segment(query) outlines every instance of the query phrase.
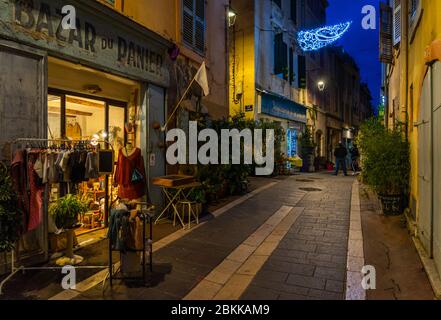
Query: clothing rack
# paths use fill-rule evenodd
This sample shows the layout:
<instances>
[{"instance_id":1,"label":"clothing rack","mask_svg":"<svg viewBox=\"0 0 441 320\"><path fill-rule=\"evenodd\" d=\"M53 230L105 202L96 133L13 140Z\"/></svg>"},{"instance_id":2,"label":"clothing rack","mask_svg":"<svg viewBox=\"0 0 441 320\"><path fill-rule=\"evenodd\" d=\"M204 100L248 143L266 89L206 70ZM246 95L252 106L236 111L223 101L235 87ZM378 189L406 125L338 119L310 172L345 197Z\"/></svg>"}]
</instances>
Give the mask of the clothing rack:
<instances>
[{"instance_id":1,"label":"clothing rack","mask_svg":"<svg viewBox=\"0 0 441 320\"><path fill-rule=\"evenodd\" d=\"M11 253L11 272L0 284L0 295L4 294L3 293L3 288L5 284L15 276L18 272L33 271L39 270L43 271L52 270L62 270L62 267L34 267L16 266L16 258L15 247ZM102 140L81 140L59 139L30 138L19 138L9 143L16 145L20 143L31 142L39 142L44 143L57 142L61 143L65 142L76 143L80 142L86 144L91 144L92 142L101 143L106 143L106 146L110 146L113 151L113 147L108 141ZM110 266L75 266L75 269L108 269ZM107 185L108 179L106 179L106 199L108 199L108 193ZM108 204L105 209L108 210ZM43 147L48 149L48 146Z\"/></svg>"}]
</instances>

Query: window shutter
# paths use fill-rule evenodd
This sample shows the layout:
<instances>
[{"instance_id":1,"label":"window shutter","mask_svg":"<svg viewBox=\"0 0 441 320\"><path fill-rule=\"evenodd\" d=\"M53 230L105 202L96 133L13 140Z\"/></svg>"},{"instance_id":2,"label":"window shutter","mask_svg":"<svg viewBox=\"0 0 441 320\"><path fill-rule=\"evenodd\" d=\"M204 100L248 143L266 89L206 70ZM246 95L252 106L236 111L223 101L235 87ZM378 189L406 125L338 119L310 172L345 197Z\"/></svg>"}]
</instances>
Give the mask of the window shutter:
<instances>
[{"instance_id":1,"label":"window shutter","mask_svg":"<svg viewBox=\"0 0 441 320\"><path fill-rule=\"evenodd\" d=\"M401 0L393 0L394 4L393 19L393 45L395 46L399 44L401 40Z\"/></svg>"},{"instance_id":2,"label":"window shutter","mask_svg":"<svg viewBox=\"0 0 441 320\"><path fill-rule=\"evenodd\" d=\"M278 75L282 73L283 71L282 59L283 43L283 33L280 33L275 35L274 54L274 74Z\"/></svg>"},{"instance_id":3,"label":"window shutter","mask_svg":"<svg viewBox=\"0 0 441 320\"><path fill-rule=\"evenodd\" d=\"M196 0L196 4L195 13L197 17L203 21L205 21L205 0Z\"/></svg>"},{"instance_id":4,"label":"window shutter","mask_svg":"<svg viewBox=\"0 0 441 320\"><path fill-rule=\"evenodd\" d=\"M205 51L205 0L183 0L183 41L198 51L202 53Z\"/></svg>"},{"instance_id":5,"label":"window shutter","mask_svg":"<svg viewBox=\"0 0 441 320\"><path fill-rule=\"evenodd\" d=\"M298 87L301 89L306 89L306 57L302 55L299 55L298 58Z\"/></svg>"},{"instance_id":6,"label":"window shutter","mask_svg":"<svg viewBox=\"0 0 441 320\"><path fill-rule=\"evenodd\" d=\"M290 17L294 24L297 24L297 0L291 0L291 8Z\"/></svg>"},{"instance_id":7,"label":"window shutter","mask_svg":"<svg viewBox=\"0 0 441 320\"><path fill-rule=\"evenodd\" d=\"M392 8L385 3L381 3L380 10L380 61L384 63L391 64L393 59L393 15Z\"/></svg>"},{"instance_id":8,"label":"window shutter","mask_svg":"<svg viewBox=\"0 0 441 320\"><path fill-rule=\"evenodd\" d=\"M293 84L295 79L294 62L294 50L291 48L290 47L289 54L289 81L291 85Z\"/></svg>"},{"instance_id":9,"label":"window shutter","mask_svg":"<svg viewBox=\"0 0 441 320\"><path fill-rule=\"evenodd\" d=\"M203 22L197 21L196 20L195 31L195 45L196 49L200 51L200 52L204 52L205 48L205 26Z\"/></svg>"},{"instance_id":10,"label":"window shutter","mask_svg":"<svg viewBox=\"0 0 441 320\"><path fill-rule=\"evenodd\" d=\"M183 16L183 40L189 45L193 45L194 34L193 29L194 31L194 23L193 16L186 11L184 11Z\"/></svg>"}]
</instances>

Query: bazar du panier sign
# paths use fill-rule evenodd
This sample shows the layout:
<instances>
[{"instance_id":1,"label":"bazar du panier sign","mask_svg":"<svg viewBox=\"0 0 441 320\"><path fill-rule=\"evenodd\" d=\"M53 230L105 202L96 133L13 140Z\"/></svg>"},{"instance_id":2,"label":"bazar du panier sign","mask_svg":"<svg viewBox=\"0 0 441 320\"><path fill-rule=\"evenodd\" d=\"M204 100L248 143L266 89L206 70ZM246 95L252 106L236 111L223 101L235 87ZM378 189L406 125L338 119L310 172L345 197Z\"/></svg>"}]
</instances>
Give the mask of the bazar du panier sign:
<instances>
[{"instance_id":1,"label":"bazar du panier sign","mask_svg":"<svg viewBox=\"0 0 441 320\"><path fill-rule=\"evenodd\" d=\"M0 0L0 38L4 38L47 50L52 55L80 62L84 62L120 73L132 76L133 78L166 86L168 81L168 75L165 71L164 58L167 47L165 40L111 9L95 1L85 0L73 0L69 1L53 0ZM76 22L71 29L66 28L62 22L66 12L61 9L68 5L75 9Z\"/></svg>"}]
</instances>

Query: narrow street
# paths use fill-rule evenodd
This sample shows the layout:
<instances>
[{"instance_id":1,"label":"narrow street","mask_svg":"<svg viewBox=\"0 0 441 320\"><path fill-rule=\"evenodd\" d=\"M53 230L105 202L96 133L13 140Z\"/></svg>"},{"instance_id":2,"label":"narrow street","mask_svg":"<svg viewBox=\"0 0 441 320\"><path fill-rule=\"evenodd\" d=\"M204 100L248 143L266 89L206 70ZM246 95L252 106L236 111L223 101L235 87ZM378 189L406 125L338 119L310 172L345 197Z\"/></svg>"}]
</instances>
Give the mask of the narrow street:
<instances>
[{"instance_id":1,"label":"narrow street","mask_svg":"<svg viewBox=\"0 0 441 320\"><path fill-rule=\"evenodd\" d=\"M270 188L239 204L154 253L154 273L150 287L131 288L116 283L111 293L103 293L101 283L89 290L70 296L75 299L232 299L344 299L351 190L354 179L350 177L335 177L328 174L313 174L290 177L274 184ZM64 292L55 299L69 297L69 293Z\"/></svg>"}]
</instances>

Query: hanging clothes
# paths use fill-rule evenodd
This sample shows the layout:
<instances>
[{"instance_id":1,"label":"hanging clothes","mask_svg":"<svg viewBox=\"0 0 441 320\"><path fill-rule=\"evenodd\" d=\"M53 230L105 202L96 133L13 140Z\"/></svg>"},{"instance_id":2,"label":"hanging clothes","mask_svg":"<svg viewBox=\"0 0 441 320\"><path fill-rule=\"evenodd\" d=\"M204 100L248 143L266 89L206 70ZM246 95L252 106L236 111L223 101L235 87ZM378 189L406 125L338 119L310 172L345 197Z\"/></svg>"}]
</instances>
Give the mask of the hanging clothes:
<instances>
[{"instance_id":1,"label":"hanging clothes","mask_svg":"<svg viewBox=\"0 0 441 320\"><path fill-rule=\"evenodd\" d=\"M87 152L85 151L74 151L70 157L70 162L71 182L74 183L80 183L86 181L87 181L86 176L86 168Z\"/></svg>"},{"instance_id":2,"label":"hanging clothes","mask_svg":"<svg viewBox=\"0 0 441 320\"><path fill-rule=\"evenodd\" d=\"M29 195L27 191L27 175L26 154L26 150L17 150L12 161L11 166L11 177L13 182L13 186L18 198L18 207L22 213L22 224L21 233L24 233L27 227L28 222L29 210Z\"/></svg>"},{"instance_id":3,"label":"hanging clothes","mask_svg":"<svg viewBox=\"0 0 441 320\"><path fill-rule=\"evenodd\" d=\"M35 163L40 155L40 151L33 152L31 151L28 156L28 166L29 188L29 195L30 199L29 208L29 217L27 227L28 232L35 230L39 227L43 219L43 200L45 189L45 187L34 168Z\"/></svg>"},{"instance_id":4,"label":"hanging clothes","mask_svg":"<svg viewBox=\"0 0 441 320\"><path fill-rule=\"evenodd\" d=\"M141 198L145 195L146 189L146 178L144 162L141 151L138 147L129 155L125 156L122 147L119 152L117 166L114 178L115 183L119 185L118 194L120 198L132 200Z\"/></svg>"},{"instance_id":5,"label":"hanging clothes","mask_svg":"<svg viewBox=\"0 0 441 320\"><path fill-rule=\"evenodd\" d=\"M19 206L23 213L23 218L22 233L33 231L39 227L43 218L43 199L45 187L38 173L34 168L36 163L40 156L41 152L37 150L35 151L18 150L15 155L11 167L11 175L13 182L14 188L17 193Z\"/></svg>"},{"instance_id":6,"label":"hanging clothes","mask_svg":"<svg viewBox=\"0 0 441 320\"><path fill-rule=\"evenodd\" d=\"M98 154L95 152L88 152L85 165L86 169L85 176L87 179L97 179L99 178L98 159Z\"/></svg>"}]
</instances>

